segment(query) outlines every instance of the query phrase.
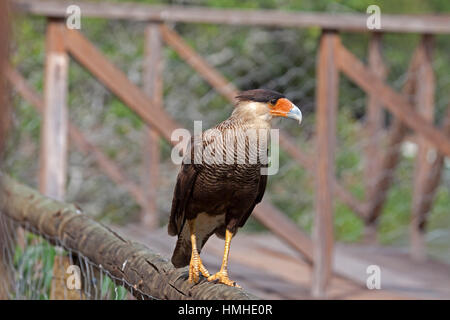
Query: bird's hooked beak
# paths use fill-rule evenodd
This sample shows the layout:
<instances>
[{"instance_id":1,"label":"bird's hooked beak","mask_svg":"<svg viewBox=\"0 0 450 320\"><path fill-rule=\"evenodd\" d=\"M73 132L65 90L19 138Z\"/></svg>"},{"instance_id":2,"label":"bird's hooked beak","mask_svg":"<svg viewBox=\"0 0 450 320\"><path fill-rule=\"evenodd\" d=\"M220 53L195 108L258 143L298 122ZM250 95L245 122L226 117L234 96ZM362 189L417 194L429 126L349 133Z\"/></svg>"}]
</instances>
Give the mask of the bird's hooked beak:
<instances>
[{"instance_id":1,"label":"bird's hooked beak","mask_svg":"<svg viewBox=\"0 0 450 320\"><path fill-rule=\"evenodd\" d=\"M281 98L279 99L278 99L275 105L271 106L271 108L270 113L274 116L282 116L290 118L298 121L300 125L302 118L302 113L298 107L289 100L285 98Z\"/></svg>"},{"instance_id":2,"label":"bird's hooked beak","mask_svg":"<svg viewBox=\"0 0 450 320\"><path fill-rule=\"evenodd\" d=\"M286 116L292 119L297 120L300 125L302 121L302 113L299 108L295 105L293 104L291 109Z\"/></svg>"}]
</instances>

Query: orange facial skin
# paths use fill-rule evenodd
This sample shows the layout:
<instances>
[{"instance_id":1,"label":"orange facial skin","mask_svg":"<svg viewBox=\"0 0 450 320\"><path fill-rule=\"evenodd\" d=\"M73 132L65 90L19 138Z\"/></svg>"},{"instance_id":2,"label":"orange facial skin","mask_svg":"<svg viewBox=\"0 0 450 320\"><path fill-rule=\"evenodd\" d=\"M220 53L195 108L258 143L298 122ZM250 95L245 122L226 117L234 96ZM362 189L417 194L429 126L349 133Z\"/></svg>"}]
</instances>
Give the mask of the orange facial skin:
<instances>
[{"instance_id":1,"label":"orange facial skin","mask_svg":"<svg viewBox=\"0 0 450 320\"><path fill-rule=\"evenodd\" d=\"M290 110L292 109L293 105L288 99L284 98L279 98L274 106L269 104L271 108L270 113L275 116L282 116L286 117Z\"/></svg>"}]
</instances>

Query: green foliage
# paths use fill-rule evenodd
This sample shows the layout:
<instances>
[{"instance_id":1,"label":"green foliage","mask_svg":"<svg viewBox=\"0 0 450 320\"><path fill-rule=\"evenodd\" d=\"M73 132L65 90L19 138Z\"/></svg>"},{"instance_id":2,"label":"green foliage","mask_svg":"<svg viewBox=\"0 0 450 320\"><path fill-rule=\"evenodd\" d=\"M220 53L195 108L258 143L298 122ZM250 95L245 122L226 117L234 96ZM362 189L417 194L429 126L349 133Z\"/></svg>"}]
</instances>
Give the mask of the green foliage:
<instances>
[{"instance_id":1,"label":"green foliage","mask_svg":"<svg viewBox=\"0 0 450 320\"><path fill-rule=\"evenodd\" d=\"M129 123L124 123L115 127L115 129L117 134L122 135L126 134L131 128L138 129L142 127L143 123L139 116L136 115L130 108L125 105L120 101L116 99L112 100L110 109L107 114L118 118L127 119Z\"/></svg>"},{"instance_id":2,"label":"green foliage","mask_svg":"<svg viewBox=\"0 0 450 320\"><path fill-rule=\"evenodd\" d=\"M56 252L54 247L45 241L40 241L39 237L27 232L26 237L27 237L26 241L31 244L23 250L20 246L17 246L14 254L14 269L20 271L21 277L16 285L19 289L19 297L28 297L31 299L49 299L53 269L53 263Z\"/></svg>"},{"instance_id":3,"label":"green foliage","mask_svg":"<svg viewBox=\"0 0 450 320\"><path fill-rule=\"evenodd\" d=\"M122 286L118 286L108 277L104 277L102 284L101 291L106 294L103 295L106 296L110 297L110 299L115 300L126 300L128 295L128 291Z\"/></svg>"}]
</instances>

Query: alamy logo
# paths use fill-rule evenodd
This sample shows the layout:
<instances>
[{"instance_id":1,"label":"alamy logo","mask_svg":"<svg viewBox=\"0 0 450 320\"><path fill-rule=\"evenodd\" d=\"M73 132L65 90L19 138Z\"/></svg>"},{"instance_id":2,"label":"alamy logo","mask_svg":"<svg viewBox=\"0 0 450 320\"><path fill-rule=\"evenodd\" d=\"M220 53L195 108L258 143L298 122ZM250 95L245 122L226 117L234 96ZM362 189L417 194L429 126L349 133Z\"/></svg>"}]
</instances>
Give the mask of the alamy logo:
<instances>
[{"instance_id":1,"label":"alamy logo","mask_svg":"<svg viewBox=\"0 0 450 320\"><path fill-rule=\"evenodd\" d=\"M66 269L66 273L71 275L67 278L66 283L66 285L69 290L80 290L81 288L81 275L80 268L76 265L71 265Z\"/></svg>"},{"instance_id":2,"label":"alamy logo","mask_svg":"<svg viewBox=\"0 0 450 320\"><path fill-rule=\"evenodd\" d=\"M75 5L71 5L67 7L66 12L67 17L66 20L66 25L68 29L77 29L77 30L81 29L81 9L79 6Z\"/></svg>"},{"instance_id":3,"label":"alamy logo","mask_svg":"<svg viewBox=\"0 0 450 320\"><path fill-rule=\"evenodd\" d=\"M367 277L366 284L367 288L371 290L376 289L381 289L381 270L379 266L377 265L369 265L366 270L366 273L369 274L368 279Z\"/></svg>"},{"instance_id":4,"label":"alamy logo","mask_svg":"<svg viewBox=\"0 0 450 320\"><path fill-rule=\"evenodd\" d=\"M378 30L381 29L381 10L379 6L377 5L371 5L367 8L366 13L371 15L366 19L366 25L369 30L374 30L374 29Z\"/></svg>"}]
</instances>

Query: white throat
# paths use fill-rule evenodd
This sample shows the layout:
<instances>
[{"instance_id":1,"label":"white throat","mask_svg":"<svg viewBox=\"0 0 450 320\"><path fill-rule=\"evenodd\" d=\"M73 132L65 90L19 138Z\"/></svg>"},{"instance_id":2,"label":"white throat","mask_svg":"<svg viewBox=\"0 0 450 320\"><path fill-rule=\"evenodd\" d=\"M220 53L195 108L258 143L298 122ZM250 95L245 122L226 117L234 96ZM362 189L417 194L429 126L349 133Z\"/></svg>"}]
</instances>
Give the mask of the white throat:
<instances>
[{"instance_id":1,"label":"white throat","mask_svg":"<svg viewBox=\"0 0 450 320\"><path fill-rule=\"evenodd\" d=\"M267 104L262 102L247 101L245 102L241 102L239 106L235 110L233 113L239 113L239 116L249 121L254 122L257 126L262 127L270 128L271 126L272 114L271 116L270 110Z\"/></svg>"}]
</instances>

